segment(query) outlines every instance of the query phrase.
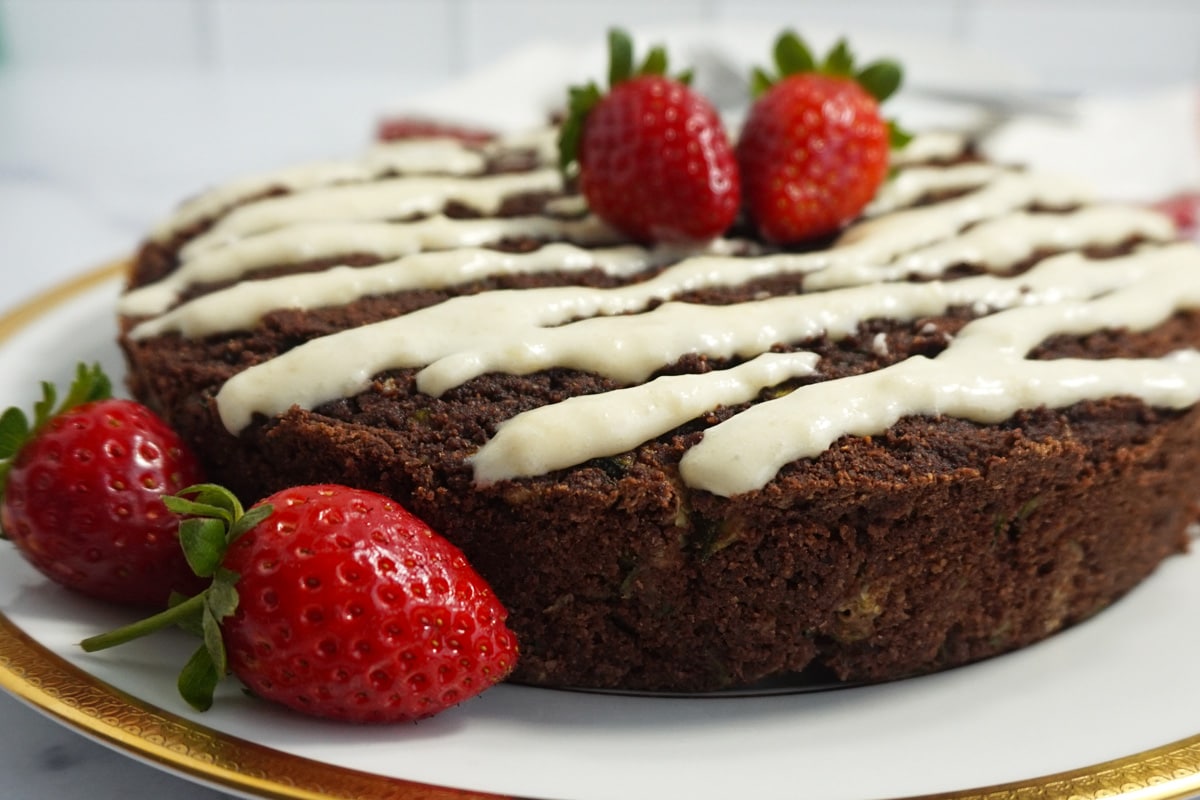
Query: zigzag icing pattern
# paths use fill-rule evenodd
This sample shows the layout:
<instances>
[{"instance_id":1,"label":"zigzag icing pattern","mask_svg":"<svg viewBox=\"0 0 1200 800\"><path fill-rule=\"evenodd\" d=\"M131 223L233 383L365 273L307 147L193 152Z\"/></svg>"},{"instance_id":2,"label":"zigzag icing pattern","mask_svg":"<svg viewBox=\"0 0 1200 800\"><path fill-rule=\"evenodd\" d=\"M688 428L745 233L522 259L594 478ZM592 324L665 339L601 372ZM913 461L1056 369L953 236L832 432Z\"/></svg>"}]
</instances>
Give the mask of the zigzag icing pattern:
<instances>
[{"instance_id":1,"label":"zigzag icing pattern","mask_svg":"<svg viewBox=\"0 0 1200 800\"><path fill-rule=\"evenodd\" d=\"M461 145L426 143L345 166L277 174L213 191L161 226L172 232L241 202L181 250L181 267L165 279L124 296L121 312L142 319L133 338L170 334L198 337L248 328L273 310L340 305L371 294L450 286L504 273L599 270L627 280L654 266L655 276L606 289L573 286L464 295L394 319L318 338L232 377L216 397L222 421L234 433L260 414L272 415L357 394L387 369L416 368L418 389L436 397L488 371L525 374L553 367L581 369L609 377L624 388L528 411L504 423L471 459L479 483L537 475L631 449L715 408L748 403L769 387L822 372L815 353L771 351L818 336L847 337L869 318L913 320L965 305L978 313L936 358L913 357L876 372L813 383L751 406L709 430L679 465L686 484L724 496L760 489L788 462L817 455L843 435L876 435L907 414L944 414L985 423L1001 421L1021 409L1129 394L1162 407L1183 408L1200 400L1200 355L1190 350L1159 359L1033 361L1026 354L1046 337L1112 328L1149 329L1182 310L1200 308L1200 249L1178 242L1168 220L1139 208L1089 204L1086 191L1066 180L986 164L906 165L835 245L817 253L732 255L740 243L722 240L690 253L621 245L611 231L591 217L488 218L509 193L560 191L558 174L547 168L494 176L480 175L487 158L515 144L500 142L485 153ZM802 276L805 293L717 307L677 302L684 293L783 275ZM357 252L373 253L381 264L254 280L255 271L281 262L337 257ZM729 369L646 380L689 353L736 361ZM906 158L950 158L954 151L947 137L918 138ZM507 236L531 236L549 242L532 252L513 254L482 246ZM1136 239L1148 242L1127 256L1094 260L1077 251ZM447 199L465 203L485 214L483 219L450 220L438 213ZM230 287L180 303L190 285L234 280ZM961 263L983 268L985 275L943 281L944 272ZM1007 271L1048 251L1062 252L1015 276ZM269 186L285 186L290 194L249 201ZM915 206L922 198L949 192L951 198ZM545 135L529 139L545 159Z\"/></svg>"}]
</instances>

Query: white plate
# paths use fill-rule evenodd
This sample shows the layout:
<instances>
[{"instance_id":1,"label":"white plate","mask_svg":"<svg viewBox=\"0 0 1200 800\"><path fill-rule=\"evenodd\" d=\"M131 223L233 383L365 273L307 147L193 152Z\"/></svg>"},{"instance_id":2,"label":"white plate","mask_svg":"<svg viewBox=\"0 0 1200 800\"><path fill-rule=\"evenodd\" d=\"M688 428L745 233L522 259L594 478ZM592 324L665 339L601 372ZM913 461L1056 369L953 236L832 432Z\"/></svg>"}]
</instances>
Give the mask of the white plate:
<instances>
[{"instance_id":1,"label":"white plate","mask_svg":"<svg viewBox=\"0 0 1200 800\"><path fill-rule=\"evenodd\" d=\"M1200 606L1200 555L1175 556L1133 593L1094 619L1023 651L938 675L875 686L796 695L725 698L656 698L617 696L502 686L426 722L388 727L353 727L307 719L243 696L233 680L225 683L212 712L195 714L174 694L174 676L193 645L183 634L141 641L116 651L87 655L75 643L127 619L127 612L98 607L52 585L9 551L0 560L0 686L72 727L171 771L253 797L402 798L468 796L414 785L410 781L467 791L566 800L629 798L823 797L831 800L933 795L1011 797L1122 794L1168 799L1200 792L1200 697L1194 675L1200 652L1192 613ZM0 405L30 404L41 379L66 381L77 361L100 361L115 377L122 374L112 315L118 275L113 268L82 277L0 319Z\"/></svg>"}]
</instances>

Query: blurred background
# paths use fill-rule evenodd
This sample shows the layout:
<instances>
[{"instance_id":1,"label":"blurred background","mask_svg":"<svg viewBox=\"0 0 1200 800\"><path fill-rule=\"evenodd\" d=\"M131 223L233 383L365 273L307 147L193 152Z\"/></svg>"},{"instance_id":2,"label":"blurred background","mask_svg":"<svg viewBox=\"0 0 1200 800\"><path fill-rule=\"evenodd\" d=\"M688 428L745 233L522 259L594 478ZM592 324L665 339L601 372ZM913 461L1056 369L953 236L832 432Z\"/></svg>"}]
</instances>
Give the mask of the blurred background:
<instances>
[{"instance_id":1,"label":"blurred background","mask_svg":"<svg viewBox=\"0 0 1200 800\"><path fill-rule=\"evenodd\" d=\"M128 253L144 231L182 198L225 178L285 164L351 154L368 142L381 115L415 110L505 122L507 113L533 119L549 110L530 102L529 86L551 87L556 101L565 82L600 65L605 28L615 24L649 35L689 31L713 38L750 31L732 47L738 68L764 59L773 32L790 25L821 40L847 32L865 57L897 54L909 63L912 89L981 89L1067 102L1092 96L1138 98L1140 103L1103 118L1105 140L1137 162L1122 175L1152 173L1152 190L1193 182L1191 165L1174 178L1178 139L1196 140L1190 93L1200 80L1200 2L1190 0L576 0L0 0L0 272L25 276L0 299L1 307L91 264ZM1096 166L1095 150L1078 148L1074 139L1060 137L1031 149L1069 167L1085 152ZM1117 194L1146 193L1142 186L1117 186ZM1173 137L1170 147L1146 139L1164 133ZM1140 154L1153 153L1158 161L1144 166ZM49 224L71 235L46 235Z\"/></svg>"},{"instance_id":2,"label":"blurred background","mask_svg":"<svg viewBox=\"0 0 1200 800\"><path fill-rule=\"evenodd\" d=\"M547 39L587 42L614 21L631 27L710 22L731 23L760 22L882 30L947 40L996 54L1031 68L1051 88L1065 90L1144 86L1200 78L1200 4L1190 0L859 0L445 0L0 0L5 68L51 67L128 67L151 70L189 68L220 70L318 68L370 70L394 75L397 87L446 80L487 64L530 42Z\"/></svg>"}]
</instances>

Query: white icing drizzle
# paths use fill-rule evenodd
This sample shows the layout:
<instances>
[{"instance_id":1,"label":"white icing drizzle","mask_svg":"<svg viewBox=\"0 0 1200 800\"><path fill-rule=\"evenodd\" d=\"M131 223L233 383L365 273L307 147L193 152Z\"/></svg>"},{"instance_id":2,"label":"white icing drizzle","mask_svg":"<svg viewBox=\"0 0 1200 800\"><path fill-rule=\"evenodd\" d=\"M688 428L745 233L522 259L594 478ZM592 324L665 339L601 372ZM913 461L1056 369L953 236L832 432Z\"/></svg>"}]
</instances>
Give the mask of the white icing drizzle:
<instances>
[{"instance_id":1,"label":"white icing drizzle","mask_svg":"<svg viewBox=\"0 0 1200 800\"><path fill-rule=\"evenodd\" d=\"M900 280L908 276L934 277L959 264L969 264L997 272L1006 270L1035 255L1039 249L1069 250L1091 245L1102 247L1113 246L1136 237L1165 242L1176 238L1174 225L1165 217L1146 208L1115 206L1087 206L1059 214L1048 214L1020 211L983 221L955 236L903 255L889 263L869 262L843 262L809 276L804 287L811 291L853 285Z\"/></svg>"},{"instance_id":2,"label":"white icing drizzle","mask_svg":"<svg viewBox=\"0 0 1200 800\"><path fill-rule=\"evenodd\" d=\"M958 191L979 188L1002 173L1010 171L992 163L966 163L948 167L913 167L901 171L883 186L864 212L868 216L876 216L912 205L924 195L934 192Z\"/></svg>"},{"instance_id":3,"label":"white icing drizzle","mask_svg":"<svg viewBox=\"0 0 1200 800\"><path fill-rule=\"evenodd\" d=\"M159 281L131 291L119 300L120 313L136 316L160 314L175 304L187 289L198 284L235 280L272 265L330 258L351 253L368 253L384 258L395 258L425 250L448 250L476 246L519 235L548 239L561 238L584 244L616 244L621 238L595 216L575 220L562 220L545 217L454 219L436 214L413 222L395 223L378 222L310 223L298 224L237 240L225 246L208 249L182 261L178 268Z\"/></svg>"},{"instance_id":4,"label":"white icing drizzle","mask_svg":"<svg viewBox=\"0 0 1200 800\"><path fill-rule=\"evenodd\" d=\"M1148 402L1177 409L1200 398L1200 354L1188 351L1166 359L1029 361L1024 358L1029 349L1054 333L1081 334L1108 327L1150 328L1181 308L1200 307L1200 252L1186 244L1135 256L1090 262L1074 252L1044 261L1020 279L975 278L925 287L936 291L898 292L914 285L892 285L883 297L872 287L801 298L775 298L748 310L767 327L782 326L810 300L812 316L839 294L828 314L826 331L836 337L845 335L876 309L853 310L867 299L892 308L890 315L901 320L931 314L978 296L987 296L992 305L1035 304L1000 312L967 325L936 360L917 356L881 371L807 386L779 399L760 404L707 431L704 440L685 455L680 473L689 485L727 496L763 487L787 462L817 455L843 435L878 435L904 415L945 414L983 422L1000 422L1020 409L1044 405L1058 408L1083 399L1125 394L1133 384ZM565 403L543 407L520 415L519 439L501 441L500 433L481 448L474 460L480 482L536 474L627 449L608 450L607 427L588 423L637 418L647 399L633 389L587 398L594 417L576 418L573 430ZM595 349L610 341L614 350L638 350L637 344L605 338L607 332L580 329L569 354L540 341L532 347L540 354L552 351L545 360L596 371L609 361ZM639 444L699 415L691 408L675 417L665 416L658 427L628 431L628 437L649 433ZM652 328L637 328L650 339L672 328L673 319ZM618 328L627 317L588 320ZM709 409L730 401L713 394L706 397ZM712 337L721 329L711 321L703 328ZM1178 293L1161 292L1161 285L1178 286ZM683 307L670 303L651 314ZM736 346L712 353L727 356Z\"/></svg>"},{"instance_id":5,"label":"white icing drizzle","mask_svg":"<svg viewBox=\"0 0 1200 800\"><path fill-rule=\"evenodd\" d=\"M501 423L492 440L471 459L477 481L484 484L506 478L538 475L597 457L617 455L669 431L719 405L734 405L752 400L762 389L812 373L819 358L813 353L766 353L733 368L700 374L664 376L644 384L597 395L579 396L519 415Z\"/></svg>"},{"instance_id":6,"label":"white icing drizzle","mask_svg":"<svg viewBox=\"0 0 1200 800\"><path fill-rule=\"evenodd\" d=\"M559 191L562 185L561 176L555 169L541 169L530 172L468 178L448 176L427 176L388 178L368 183L333 185L309 192L296 192L236 207L203 234L190 241L180 252L184 259L243 237L293 225L311 222L392 220L438 213L448 201L460 202L486 215L495 213L505 198L518 192Z\"/></svg>"},{"instance_id":7,"label":"white icing drizzle","mask_svg":"<svg viewBox=\"0 0 1200 800\"><path fill-rule=\"evenodd\" d=\"M388 173L470 175L482 172L487 156L511 150L531 150L541 164L554 164L556 159L556 132L552 127L509 135L475 149L456 140L440 138L416 139L377 144L358 161L323 162L294 166L243 177L207 191L185 202L153 231L152 238L163 242L177 232L206 219L214 217L240 202L273 189L296 192L337 184L370 181Z\"/></svg>"},{"instance_id":8,"label":"white icing drizzle","mask_svg":"<svg viewBox=\"0 0 1200 800\"><path fill-rule=\"evenodd\" d=\"M547 213L564 217L575 217L588 213L589 209L586 201L582 195L571 195L553 199L547 202L544 209Z\"/></svg>"},{"instance_id":9,"label":"white icing drizzle","mask_svg":"<svg viewBox=\"0 0 1200 800\"><path fill-rule=\"evenodd\" d=\"M1036 203L1050 207L1071 207L1091 200L1090 191L1074 181L1057 176L1039 173L1001 173L977 190L948 201L871 218L849 228L839 240L839 246L855 244L868 249L875 247L874 260L887 260L907 250L949 238L965 227Z\"/></svg>"},{"instance_id":10,"label":"white icing drizzle","mask_svg":"<svg viewBox=\"0 0 1200 800\"><path fill-rule=\"evenodd\" d=\"M960 156L967 150L968 140L961 132L947 131L926 131L917 135L904 147L891 153L890 162L893 167L903 166L933 161L947 161Z\"/></svg>"},{"instance_id":11,"label":"white icing drizzle","mask_svg":"<svg viewBox=\"0 0 1200 800\"><path fill-rule=\"evenodd\" d=\"M135 338L172 332L194 337L249 327L273 309L327 307L377 293L450 286L493 275L598 268L622 277L679 258L652 278L609 290L574 286L460 296L401 317L316 339L232 377L216 396L222 422L237 433L258 413L273 415L357 394L384 370L416 368L418 389L436 397L488 371L524 374L558 366L604 375L624 388L537 408L505 422L471 459L480 483L528 476L627 451L719 406L746 404L766 388L819 370L814 353L770 353L777 346L821 336L843 339L872 317L912 321L965 305L981 316L964 327L937 358L913 357L877 372L809 384L778 398L755 404L709 430L681 461L681 477L690 486L726 496L761 488L787 463L819 454L842 435L876 435L907 414L944 414L990 424L1023 409L1128 394L1174 409L1200 400L1200 354L1190 350L1160 359L1033 361L1027 352L1049 336L1118 327L1149 329L1182 309L1200 308L1200 250L1189 244L1152 244L1120 258L1091 259L1076 251L1044 259L1020 276L1002 274L1039 251L1111 246L1135 237L1162 243L1175 237L1169 221L1140 209L1093 205L1059 213L1030 213L1031 205L1067 209L1088 202L1088 193L1068 180L985 165L909 166L878 195L866 219L848 230L833 247L820 252L734 257L735 242L719 240L703 251L679 253L628 246L588 250L577 245L610 242L592 219L447 220L435 214L451 198L490 214L509 193L560 189L561 178L552 169L484 177L478 151L429 142L390 153L374 152L352 169L327 167L293 177L292 194L240 205L186 247L178 273L125 297L122 313L151 316L134 331ZM171 308L188 286L215 280L239 280L272 263L329 258L359 250L392 260L372 266L240 283ZM673 299L688 292L788 274L803 274L805 293L724 306L691 305ZM953 157L962 151L962 137L919 137L898 164ZM689 354L743 362L727 369L647 380L663 367ZM503 235L542 235L578 242L549 244L532 253L508 254L476 247ZM208 197L205 216L254 191L253 180ZM988 273L958 280L938 280L947 269L966 262ZM385 172L430 173L368 181L361 175L391 158ZM905 207L924 195L950 190L962 195L924 207ZM889 354L887 338L876 336L868 345L880 357ZM406 224L386 221L431 212L433 217ZM544 135L538 146L543 159L554 155ZM903 282L910 274L932 279L925 283Z\"/></svg>"},{"instance_id":12,"label":"white icing drizzle","mask_svg":"<svg viewBox=\"0 0 1200 800\"><path fill-rule=\"evenodd\" d=\"M393 173L408 175L428 173L454 175L477 175L485 171L487 162L485 154L478 150L471 149L454 140L436 138L380 143L368 150L364 160L365 168L374 175Z\"/></svg>"},{"instance_id":13,"label":"white icing drizzle","mask_svg":"<svg viewBox=\"0 0 1200 800\"><path fill-rule=\"evenodd\" d=\"M553 165L559 162L559 128L555 126L547 126L508 134L484 145L485 152L494 155L507 151L518 150L533 152L541 165Z\"/></svg>"},{"instance_id":14,"label":"white icing drizzle","mask_svg":"<svg viewBox=\"0 0 1200 800\"><path fill-rule=\"evenodd\" d=\"M821 274L830 286L871 282L882 269L871 265L887 264L903 253L952 237L961 227L1036 202L1063 205L1079 201L1083 193L1077 187L1040 176L1015 173L1000 175L993 183L972 194L933 206L901 211L866 222L848 232L836 248L806 254L776 254L747 258L720 255L721 239L707 253L682 260L656 278L627 290L636 298L620 312L641 307L650 300L664 300L687 291L719 286L733 286L755 279L787 274L814 273L808 280L822 281ZM272 291L246 282L221 293L221 301L185 304L161 320L137 328L138 337L168 330L191 331L194 336L236 330L270 310L263 305ZM313 298L324 287L343 297L353 297L353 288L343 285L361 280L349 270L341 270L332 278L320 275L296 276L288 280L273 308L313 307L313 300L302 306L291 298L301 295ZM187 266L200 260L200 256L185 260L185 274L179 278L168 277L126 296L126 313L153 313L152 309L164 309L177 298L183 286L195 280L195 269ZM281 231L278 237L296 247L304 247L306 225L294 234ZM1085 218L1080 236L1095 235L1095 225ZM870 226L870 235L858 235L859 229ZM645 255L648 262L662 263L663 259ZM203 276L211 280L219 270L213 269ZM441 229L440 222L430 223L434 232Z\"/></svg>"},{"instance_id":15,"label":"white icing drizzle","mask_svg":"<svg viewBox=\"0 0 1200 800\"><path fill-rule=\"evenodd\" d=\"M763 487L786 463L821 453L843 435L877 435L906 415L944 415L986 423L999 423L1021 409L1042 406L1060 408L1082 400L1132 394L1153 405L1181 409L1200 399L1200 352L1183 351L1161 359L1057 360L1041 361L1024 358L1030 349L1052 334L1081 334L1105 328L1149 329L1182 308L1200 308L1200 251L1186 244L1124 261L1153 262L1147 278L1092 299L1008 310L968 323L944 352L933 359L917 356L879 371L802 387L789 395L760 404L706 431L703 441L685 454L679 468L686 484L727 497Z\"/></svg>"},{"instance_id":16,"label":"white icing drizzle","mask_svg":"<svg viewBox=\"0 0 1200 800\"><path fill-rule=\"evenodd\" d=\"M712 306L667 302L644 314L634 314L678 285L667 271L654 280L615 289L552 288L536 290L493 292L457 298L392 319L315 339L230 378L216 397L224 425L233 432L246 427L254 413L281 414L294 404L306 408L365 390L374 375L389 369L424 367L417 376L419 390L435 396L490 370L522 375L555 365L591 371L624 383L635 383L686 354L699 353L718 358L750 358L781 342L800 341L824 334L837 338L851 333L862 320L878 317L908 319L942 313L952 306L979 303L996 309L1036 300L1046 294L1052 302L1066 296L1090 296L1136 280L1158 261L1147 256L1091 262L1075 252L1044 261L1022 276L1004 278L988 275L947 282L858 286L815 294L774 297L752 303Z\"/></svg>"},{"instance_id":17,"label":"white icing drizzle","mask_svg":"<svg viewBox=\"0 0 1200 800\"><path fill-rule=\"evenodd\" d=\"M265 192L274 187L289 191L298 191L309 187L368 180L374 175L359 162L323 162L289 167L271 172L247 176L207 191L183 203L172 216L160 223L153 232L152 238L157 241L164 241L177 232L222 212L242 200Z\"/></svg>"},{"instance_id":18,"label":"white icing drizzle","mask_svg":"<svg viewBox=\"0 0 1200 800\"><path fill-rule=\"evenodd\" d=\"M161 315L140 323L129 333L134 340L174 331L192 339L223 331L249 329L271 311L282 309L306 310L346 304L363 297L417 289L435 289L493 276L552 271L580 272L595 268L614 276L634 275L650 266L650 252L634 246L589 250L566 244L552 243L532 252L512 254L489 249L465 248L449 251L422 252L369 267L334 267L318 273L293 275L268 280L254 281L206 294Z\"/></svg>"},{"instance_id":19,"label":"white icing drizzle","mask_svg":"<svg viewBox=\"0 0 1200 800\"><path fill-rule=\"evenodd\" d=\"M958 236L900 258L895 264L895 273L875 277L874 280L895 280L907 275L936 276L955 264L976 264L995 271L1008 269L1033 256L1040 249L1063 250L1079 249L1087 246L1112 247L1135 237L1167 243L1178 236L1171 221L1159 213L1143 208L1109 205L1087 206L1061 214L1042 214L1018 212L979 223Z\"/></svg>"}]
</instances>

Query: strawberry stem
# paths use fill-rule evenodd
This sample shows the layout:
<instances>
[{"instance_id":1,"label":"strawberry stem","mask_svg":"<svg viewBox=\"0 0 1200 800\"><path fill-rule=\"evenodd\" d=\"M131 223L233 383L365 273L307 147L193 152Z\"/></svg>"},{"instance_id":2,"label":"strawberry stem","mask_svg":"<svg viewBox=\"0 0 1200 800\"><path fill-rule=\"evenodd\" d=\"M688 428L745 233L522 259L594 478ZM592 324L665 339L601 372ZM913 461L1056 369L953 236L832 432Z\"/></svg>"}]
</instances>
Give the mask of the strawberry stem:
<instances>
[{"instance_id":1,"label":"strawberry stem","mask_svg":"<svg viewBox=\"0 0 1200 800\"><path fill-rule=\"evenodd\" d=\"M206 590L152 616L121 627L83 640L80 645L85 652L95 652L124 644L166 628L178 625L199 613L204 607L209 590Z\"/></svg>"},{"instance_id":2,"label":"strawberry stem","mask_svg":"<svg viewBox=\"0 0 1200 800\"><path fill-rule=\"evenodd\" d=\"M197 575L212 578L212 584L195 596L185 599L150 617L83 640L80 645L85 652L93 652L124 644L168 627L177 626L202 637L203 642L181 671L177 685L181 696L194 708L203 711L211 707L215 688L227 671L227 657L220 628L221 621L235 612L239 601L236 586L239 576L222 566L228 545L274 512L270 504L260 504L246 511L234 493L216 484L196 484L162 500L169 510L181 516L179 540L189 564Z\"/></svg>"}]
</instances>

